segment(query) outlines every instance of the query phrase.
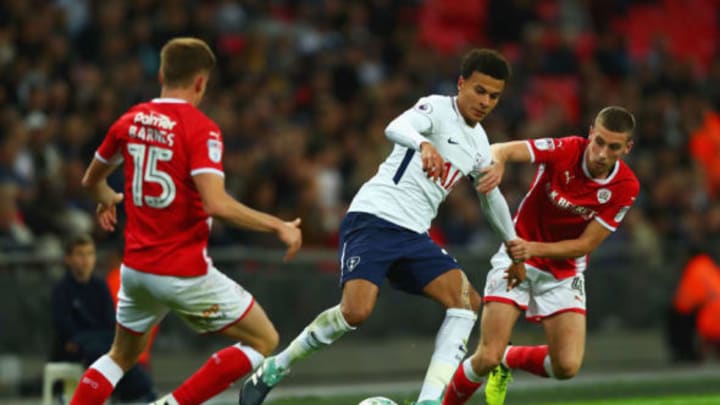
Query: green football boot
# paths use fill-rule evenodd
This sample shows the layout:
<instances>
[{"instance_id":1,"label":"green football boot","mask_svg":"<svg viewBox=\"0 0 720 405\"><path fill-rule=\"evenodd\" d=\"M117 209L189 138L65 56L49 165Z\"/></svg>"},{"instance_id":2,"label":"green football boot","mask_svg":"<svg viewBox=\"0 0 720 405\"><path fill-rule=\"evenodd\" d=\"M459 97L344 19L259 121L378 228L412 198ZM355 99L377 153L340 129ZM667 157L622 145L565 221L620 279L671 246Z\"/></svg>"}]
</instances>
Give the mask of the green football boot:
<instances>
[{"instance_id":1,"label":"green football boot","mask_svg":"<svg viewBox=\"0 0 720 405\"><path fill-rule=\"evenodd\" d=\"M486 405L503 405L504 403L507 392L508 384L512 381L511 370L503 365L501 364L497 366L490 372L485 389Z\"/></svg>"}]
</instances>

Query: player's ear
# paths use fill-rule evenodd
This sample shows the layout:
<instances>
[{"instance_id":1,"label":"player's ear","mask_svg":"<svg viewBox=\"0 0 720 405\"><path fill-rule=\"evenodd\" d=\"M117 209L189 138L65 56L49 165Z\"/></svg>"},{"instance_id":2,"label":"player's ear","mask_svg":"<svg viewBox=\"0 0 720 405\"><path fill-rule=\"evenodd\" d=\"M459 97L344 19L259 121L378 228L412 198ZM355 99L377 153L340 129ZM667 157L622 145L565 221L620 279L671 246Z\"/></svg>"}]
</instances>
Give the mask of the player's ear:
<instances>
[{"instance_id":1,"label":"player's ear","mask_svg":"<svg viewBox=\"0 0 720 405\"><path fill-rule=\"evenodd\" d=\"M194 84L194 89L197 93L201 93L204 91L207 79L206 75L199 74L195 76Z\"/></svg>"},{"instance_id":2,"label":"player's ear","mask_svg":"<svg viewBox=\"0 0 720 405\"><path fill-rule=\"evenodd\" d=\"M632 149L634 145L634 140L629 140L627 143L625 151L625 154L629 153Z\"/></svg>"},{"instance_id":3,"label":"player's ear","mask_svg":"<svg viewBox=\"0 0 720 405\"><path fill-rule=\"evenodd\" d=\"M457 83L457 87L458 91L459 91L464 83L464 79L462 75L459 75L458 78Z\"/></svg>"},{"instance_id":4,"label":"player's ear","mask_svg":"<svg viewBox=\"0 0 720 405\"><path fill-rule=\"evenodd\" d=\"M161 86L164 86L164 79L162 73L162 71L158 71L158 80Z\"/></svg>"}]
</instances>

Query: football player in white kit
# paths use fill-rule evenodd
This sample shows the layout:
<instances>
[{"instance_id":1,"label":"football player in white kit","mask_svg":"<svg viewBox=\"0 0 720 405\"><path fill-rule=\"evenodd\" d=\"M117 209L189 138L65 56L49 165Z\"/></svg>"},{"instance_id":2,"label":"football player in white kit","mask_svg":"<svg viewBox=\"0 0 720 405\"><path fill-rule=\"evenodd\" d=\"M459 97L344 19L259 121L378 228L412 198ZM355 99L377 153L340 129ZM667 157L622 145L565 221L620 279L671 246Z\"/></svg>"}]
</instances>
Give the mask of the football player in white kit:
<instances>
[{"instance_id":1,"label":"football player in white kit","mask_svg":"<svg viewBox=\"0 0 720 405\"><path fill-rule=\"evenodd\" d=\"M477 48L465 55L462 61L457 97L433 95L421 98L416 105L393 120L385 130L386 136L396 144L391 153L379 167L377 174L363 185L354 198L340 228L339 260L341 275L342 296L340 304L321 313L279 354L270 358L245 382L240 394L240 405L256 405L262 403L267 394L289 371L293 363L332 343L367 319L375 305L379 289L386 277L395 288L415 294L424 294L447 308L445 319L437 335L435 347L417 404L440 404L441 395L454 370L465 355L467 339L475 323L481 300L476 290L471 286L456 260L431 240L427 232L440 204L459 181L466 176L476 182L482 169L492 163L488 138L480 122L498 103L510 74L509 64L498 52ZM496 187L490 193L478 195L485 214L505 243L516 238L508 204Z\"/></svg>"}]
</instances>

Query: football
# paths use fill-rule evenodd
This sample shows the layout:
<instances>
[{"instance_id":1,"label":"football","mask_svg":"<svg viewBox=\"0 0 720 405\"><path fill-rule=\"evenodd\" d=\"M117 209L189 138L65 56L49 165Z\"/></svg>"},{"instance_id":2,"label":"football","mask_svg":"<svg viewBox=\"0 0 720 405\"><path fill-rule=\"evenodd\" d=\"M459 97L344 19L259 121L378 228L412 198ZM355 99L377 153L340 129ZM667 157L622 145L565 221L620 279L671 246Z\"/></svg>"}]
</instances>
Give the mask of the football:
<instances>
[{"instance_id":1,"label":"football","mask_svg":"<svg viewBox=\"0 0 720 405\"><path fill-rule=\"evenodd\" d=\"M367 398L361 401L358 405L397 405L397 403L390 399L385 397L380 396L377 396L373 397Z\"/></svg>"}]
</instances>

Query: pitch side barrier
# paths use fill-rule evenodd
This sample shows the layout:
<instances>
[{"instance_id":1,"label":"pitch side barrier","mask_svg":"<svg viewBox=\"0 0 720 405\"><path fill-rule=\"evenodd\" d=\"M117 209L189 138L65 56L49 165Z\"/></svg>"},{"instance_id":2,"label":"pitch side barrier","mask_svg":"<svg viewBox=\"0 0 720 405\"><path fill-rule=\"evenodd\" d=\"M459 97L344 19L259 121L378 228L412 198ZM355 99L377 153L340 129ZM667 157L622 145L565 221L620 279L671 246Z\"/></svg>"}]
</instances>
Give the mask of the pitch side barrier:
<instances>
[{"instance_id":1,"label":"pitch side barrier","mask_svg":"<svg viewBox=\"0 0 720 405\"><path fill-rule=\"evenodd\" d=\"M265 249L230 246L211 250L211 255L216 266L242 284L259 299L284 338L294 336L321 310L337 303L339 295L336 251L304 249L291 263L282 263L284 250ZM643 329L658 328L663 325L663 319L686 255L667 253L661 265L635 254L622 243L607 243L592 255L586 277L588 300L588 323L590 332L615 328ZM0 255L0 353L36 354L49 351L52 331L50 321L50 295L52 286L63 274L62 257L27 254ZM427 299L393 291L387 283L382 290L374 314L353 336L370 339L397 336L433 337L443 317L443 311ZM176 317L170 316L163 324L157 347L169 350L203 350L213 344L211 339L195 338ZM463 266L474 286L481 291L489 264L489 259L497 246L484 250L447 248ZM105 260L106 252L100 250L97 274L103 275L107 270Z\"/></svg>"}]
</instances>

